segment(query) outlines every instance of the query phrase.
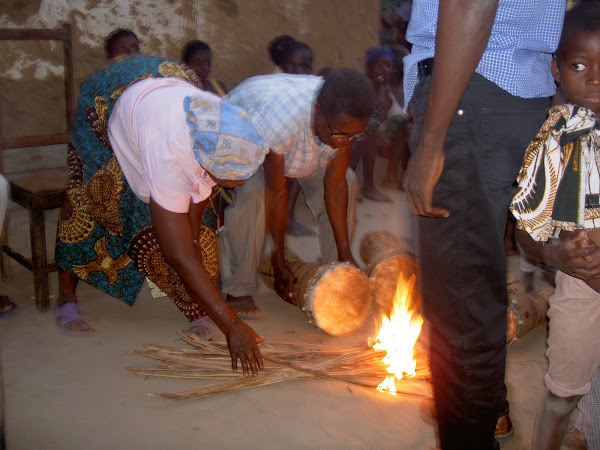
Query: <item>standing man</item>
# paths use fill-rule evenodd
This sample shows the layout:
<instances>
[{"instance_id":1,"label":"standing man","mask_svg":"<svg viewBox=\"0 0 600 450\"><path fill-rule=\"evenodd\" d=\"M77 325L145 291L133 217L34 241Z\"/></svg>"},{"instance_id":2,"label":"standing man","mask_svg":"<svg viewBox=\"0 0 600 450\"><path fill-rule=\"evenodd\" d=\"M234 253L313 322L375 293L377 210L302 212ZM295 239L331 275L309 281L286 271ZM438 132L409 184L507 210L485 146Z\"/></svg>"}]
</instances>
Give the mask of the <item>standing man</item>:
<instances>
[{"instance_id":1,"label":"standing man","mask_svg":"<svg viewBox=\"0 0 600 450\"><path fill-rule=\"evenodd\" d=\"M225 97L226 101L245 108L269 149L262 171L251 177L245 185L236 187L235 202L225 210L225 227L221 235L223 291L227 294L227 300L242 319L261 318L262 312L255 304L252 297L258 285L257 268L262 255L266 226L273 240L274 250L272 257L276 291L284 300L294 303L292 292L295 278L284 259L284 236L289 205L286 178L298 180L317 225L320 259L324 261L336 260L354 262L350 247L351 230L355 219L348 220L348 210L354 206L356 196L349 201L347 176L355 190L357 184L355 175L348 167L351 143L362 133L372 112L374 96L370 81L360 72L350 69L332 69L325 78L309 75L277 74L253 77L243 82Z\"/></svg>"},{"instance_id":2,"label":"standing man","mask_svg":"<svg viewBox=\"0 0 600 450\"><path fill-rule=\"evenodd\" d=\"M565 0L414 0L407 38L413 44L412 53L405 58L405 94L415 121L410 143L412 154L403 182L410 210L418 216L418 250L420 254L423 310L431 329L430 361L440 444L443 449L496 449L494 431L498 417L508 413L505 383L507 292L505 274L504 230L515 179L525 150L544 120L555 85L550 71L551 57L558 43L565 7Z\"/></svg>"}]
</instances>

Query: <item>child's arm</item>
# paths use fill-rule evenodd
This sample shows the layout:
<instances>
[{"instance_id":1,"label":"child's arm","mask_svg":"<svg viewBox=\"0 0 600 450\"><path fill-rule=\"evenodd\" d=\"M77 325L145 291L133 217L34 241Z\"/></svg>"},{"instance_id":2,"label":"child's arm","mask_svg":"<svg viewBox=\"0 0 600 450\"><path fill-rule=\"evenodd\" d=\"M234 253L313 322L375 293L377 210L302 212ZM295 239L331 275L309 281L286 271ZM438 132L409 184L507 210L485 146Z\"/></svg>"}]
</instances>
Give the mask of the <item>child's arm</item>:
<instances>
[{"instance_id":1,"label":"child's arm","mask_svg":"<svg viewBox=\"0 0 600 450\"><path fill-rule=\"evenodd\" d=\"M600 276L600 247L593 242L588 236L586 230L579 230L554 242L545 243L533 240L529 234L523 230L517 229L515 233L516 240L524 252L533 259L554 267L571 276L585 280L595 278Z\"/></svg>"}]
</instances>

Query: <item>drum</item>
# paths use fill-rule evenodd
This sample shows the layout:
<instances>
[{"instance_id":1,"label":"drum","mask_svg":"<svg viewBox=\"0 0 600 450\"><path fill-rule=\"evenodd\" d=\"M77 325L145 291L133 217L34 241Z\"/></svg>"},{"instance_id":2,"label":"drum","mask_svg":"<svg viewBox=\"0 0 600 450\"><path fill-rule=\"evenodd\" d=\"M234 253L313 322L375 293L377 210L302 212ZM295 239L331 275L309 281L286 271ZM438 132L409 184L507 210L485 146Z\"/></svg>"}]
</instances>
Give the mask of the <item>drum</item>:
<instances>
[{"instance_id":1,"label":"drum","mask_svg":"<svg viewBox=\"0 0 600 450\"><path fill-rule=\"evenodd\" d=\"M554 288L546 287L534 293L529 294L522 292L509 292L509 304L507 314L507 343L510 344L523 336L538 326L546 322L549 305L549 297L554 293Z\"/></svg>"},{"instance_id":2,"label":"drum","mask_svg":"<svg viewBox=\"0 0 600 450\"><path fill-rule=\"evenodd\" d=\"M285 257L289 267L297 278L297 282L294 287L294 304L300 308L309 319L309 323L313 324L321 330L333 336L340 336L352 333L360 328L366 320L370 312L371 298L368 279L364 273L354 265L344 262L318 263L305 263L294 252L286 251ZM274 289L274 278L270 255L262 259L259 266L259 273L268 287Z\"/></svg>"},{"instance_id":3,"label":"drum","mask_svg":"<svg viewBox=\"0 0 600 450\"><path fill-rule=\"evenodd\" d=\"M394 235L387 231L381 230L365 234L361 240L360 251L361 257L366 264L369 276L369 283L374 301L379 307L381 312L389 316L392 310L393 302L398 286L400 273L407 282L413 275L417 276L417 261L413 255L400 249L398 241ZM420 290L417 282L414 286L411 298L411 308L416 309L420 301Z\"/></svg>"}]
</instances>

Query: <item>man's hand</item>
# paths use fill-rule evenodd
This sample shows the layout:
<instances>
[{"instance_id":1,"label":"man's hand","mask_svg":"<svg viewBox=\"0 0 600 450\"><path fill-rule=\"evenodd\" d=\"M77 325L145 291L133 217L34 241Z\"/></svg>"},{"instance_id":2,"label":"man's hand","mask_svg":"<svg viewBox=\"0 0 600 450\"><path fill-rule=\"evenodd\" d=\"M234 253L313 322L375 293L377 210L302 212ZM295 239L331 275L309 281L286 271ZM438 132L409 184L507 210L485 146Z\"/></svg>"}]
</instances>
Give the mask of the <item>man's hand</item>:
<instances>
[{"instance_id":1,"label":"man's hand","mask_svg":"<svg viewBox=\"0 0 600 450\"><path fill-rule=\"evenodd\" d=\"M542 259L545 263L554 267L574 277L584 280L600 277L600 247L589 238L585 230L580 230L560 239L558 242L544 245L541 251Z\"/></svg>"},{"instance_id":2,"label":"man's hand","mask_svg":"<svg viewBox=\"0 0 600 450\"><path fill-rule=\"evenodd\" d=\"M257 343L264 341L264 338L258 336L254 330L242 321L240 319L237 324L225 333L231 357L233 371L237 371L238 358L240 360L244 377L251 374L255 377L258 373L258 368L262 369L264 365L261 353Z\"/></svg>"},{"instance_id":3,"label":"man's hand","mask_svg":"<svg viewBox=\"0 0 600 450\"><path fill-rule=\"evenodd\" d=\"M287 264L284 258L280 257L275 253L274 253L271 258L274 276L274 287L277 294L288 303L295 304L293 295L294 285L297 281L297 279Z\"/></svg>"},{"instance_id":4,"label":"man's hand","mask_svg":"<svg viewBox=\"0 0 600 450\"><path fill-rule=\"evenodd\" d=\"M343 254L339 254L338 259L338 261L344 262L348 262L356 266L357 267L359 267L350 251L348 251Z\"/></svg>"},{"instance_id":5,"label":"man's hand","mask_svg":"<svg viewBox=\"0 0 600 450\"><path fill-rule=\"evenodd\" d=\"M420 143L416 151L410 158L403 181L403 188L406 194L406 198L411 212L416 215L425 216L436 218L444 218L450 216L447 210L433 207L432 203L433 191L438 182L442 172L444 163L444 152L443 147L426 153L423 147Z\"/></svg>"}]
</instances>

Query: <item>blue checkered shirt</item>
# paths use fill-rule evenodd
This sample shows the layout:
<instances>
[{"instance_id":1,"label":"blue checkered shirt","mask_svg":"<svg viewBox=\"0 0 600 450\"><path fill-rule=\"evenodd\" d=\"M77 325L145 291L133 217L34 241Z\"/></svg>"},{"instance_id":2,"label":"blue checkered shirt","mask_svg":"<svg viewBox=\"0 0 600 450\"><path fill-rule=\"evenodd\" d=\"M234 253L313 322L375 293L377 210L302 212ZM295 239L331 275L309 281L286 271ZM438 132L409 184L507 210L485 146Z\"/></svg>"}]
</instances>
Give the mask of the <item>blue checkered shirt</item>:
<instances>
[{"instance_id":1,"label":"blue checkered shirt","mask_svg":"<svg viewBox=\"0 0 600 450\"><path fill-rule=\"evenodd\" d=\"M324 78L310 75L282 74L254 76L244 81L229 93L224 99L239 106L248 112L253 123L259 131L266 145L274 152L285 155L285 177L300 178L310 175L325 166L327 161L334 156L335 150L321 142L313 133L312 122L316 100Z\"/></svg>"},{"instance_id":2,"label":"blue checkered shirt","mask_svg":"<svg viewBox=\"0 0 600 450\"><path fill-rule=\"evenodd\" d=\"M499 0L498 8L487 47L476 69L477 72L512 95L524 98L530 98L552 96L555 92L555 84L550 71L551 57L557 46L560 36L567 0ZM407 105L418 81L417 62L434 56L435 40L437 25L439 0L413 0L413 9L407 32L407 40L413 44L411 53L404 58L404 83L405 101Z\"/></svg>"}]
</instances>

